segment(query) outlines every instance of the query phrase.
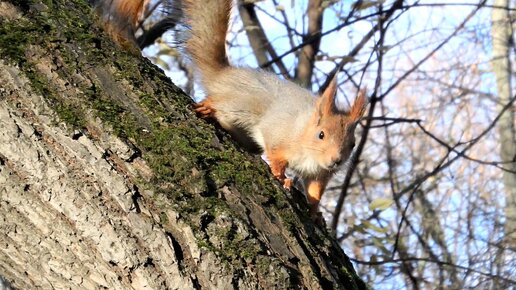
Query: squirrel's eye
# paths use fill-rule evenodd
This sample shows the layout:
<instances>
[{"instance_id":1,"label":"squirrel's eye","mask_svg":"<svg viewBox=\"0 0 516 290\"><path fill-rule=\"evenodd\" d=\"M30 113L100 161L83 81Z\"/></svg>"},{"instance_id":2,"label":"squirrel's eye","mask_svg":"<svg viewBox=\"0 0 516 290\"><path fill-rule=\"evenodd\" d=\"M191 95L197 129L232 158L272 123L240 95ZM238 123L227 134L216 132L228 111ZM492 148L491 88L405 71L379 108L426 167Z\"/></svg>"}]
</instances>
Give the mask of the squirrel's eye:
<instances>
[{"instance_id":1,"label":"squirrel's eye","mask_svg":"<svg viewBox=\"0 0 516 290\"><path fill-rule=\"evenodd\" d=\"M318 136L319 138L319 139L323 140L325 135L323 131L321 131Z\"/></svg>"}]
</instances>

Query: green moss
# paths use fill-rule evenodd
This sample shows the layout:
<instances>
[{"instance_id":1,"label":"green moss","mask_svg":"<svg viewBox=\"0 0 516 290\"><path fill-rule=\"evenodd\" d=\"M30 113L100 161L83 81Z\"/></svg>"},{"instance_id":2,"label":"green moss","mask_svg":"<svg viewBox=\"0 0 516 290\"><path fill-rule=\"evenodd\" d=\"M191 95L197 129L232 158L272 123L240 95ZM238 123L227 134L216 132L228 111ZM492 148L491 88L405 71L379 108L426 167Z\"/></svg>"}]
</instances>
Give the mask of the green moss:
<instances>
[{"instance_id":1,"label":"green moss","mask_svg":"<svg viewBox=\"0 0 516 290\"><path fill-rule=\"evenodd\" d=\"M25 52L29 44L33 44L37 42L37 37L46 31L42 31L45 27L38 26L28 20L22 18L15 21L6 21L0 25L0 53L9 59L14 61L17 63L25 63Z\"/></svg>"},{"instance_id":2,"label":"green moss","mask_svg":"<svg viewBox=\"0 0 516 290\"><path fill-rule=\"evenodd\" d=\"M169 221L168 215L164 212L161 212L159 216L160 216L160 222L163 224L167 224Z\"/></svg>"},{"instance_id":3,"label":"green moss","mask_svg":"<svg viewBox=\"0 0 516 290\"><path fill-rule=\"evenodd\" d=\"M54 110L62 121L63 121L70 125L73 129L82 128L86 123L83 111L79 109L78 104L60 98L56 92L58 90L51 86L48 79L39 72L33 69L32 67L22 66L25 70L25 74L31 83L31 87L35 90L35 92L41 95L47 99L48 103Z\"/></svg>"}]
</instances>

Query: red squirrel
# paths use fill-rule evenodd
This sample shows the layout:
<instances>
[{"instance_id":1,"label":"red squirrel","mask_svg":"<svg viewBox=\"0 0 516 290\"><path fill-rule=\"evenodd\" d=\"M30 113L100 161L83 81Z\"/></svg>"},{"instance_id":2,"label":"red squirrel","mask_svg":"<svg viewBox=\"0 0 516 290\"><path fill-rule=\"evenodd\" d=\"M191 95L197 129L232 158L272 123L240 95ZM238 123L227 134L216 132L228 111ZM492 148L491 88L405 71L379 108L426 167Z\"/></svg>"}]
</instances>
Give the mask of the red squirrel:
<instances>
[{"instance_id":1,"label":"red squirrel","mask_svg":"<svg viewBox=\"0 0 516 290\"><path fill-rule=\"evenodd\" d=\"M204 117L212 117L227 131L244 143L254 143L267 158L272 174L286 188L290 188L293 182L285 176L286 167L290 168L304 180L308 200L311 206L311 213L316 214L321 197L330 178L341 163L349 158L355 144L355 129L367 106L367 98L364 91L360 91L349 111L339 112L334 104L337 87L335 76L321 96L315 98L311 92L290 81L284 80L271 73L254 69L231 66L226 51L225 43L232 4L232 0L167 0L175 2L175 9L179 9L181 13L171 13L170 26L181 21L190 29L185 46L187 55L191 58L207 96L203 101L195 105L195 111ZM148 0L111 0L98 2L97 6L110 26L113 33L118 39L120 35L136 42L134 36L146 8ZM171 14L180 16L175 18Z\"/></svg>"}]
</instances>

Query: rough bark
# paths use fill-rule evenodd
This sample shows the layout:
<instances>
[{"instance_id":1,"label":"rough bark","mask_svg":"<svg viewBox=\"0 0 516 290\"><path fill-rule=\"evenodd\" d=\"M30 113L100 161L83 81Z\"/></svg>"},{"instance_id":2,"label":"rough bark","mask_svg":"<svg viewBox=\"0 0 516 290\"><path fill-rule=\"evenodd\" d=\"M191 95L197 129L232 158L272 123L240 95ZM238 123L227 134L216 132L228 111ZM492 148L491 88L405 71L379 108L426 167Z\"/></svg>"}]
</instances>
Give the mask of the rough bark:
<instances>
[{"instance_id":1,"label":"rough bark","mask_svg":"<svg viewBox=\"0 0 516 290\"><path fill-rule=\"evenodd\" d=\"M313 225L308 216L306 203L297 192L287 193L272 179L265 164L258 158L241 151L216 127L195 117L190 108L191 100L170 83L160 71L138 55L121 50L102 34L86 1L18 1L0 2L0 236L0 274L19 289L45 288L174 289L272 289L295 288L318 289L366 289L348 259L326 230Z\"/></svg>"}]
</instances>

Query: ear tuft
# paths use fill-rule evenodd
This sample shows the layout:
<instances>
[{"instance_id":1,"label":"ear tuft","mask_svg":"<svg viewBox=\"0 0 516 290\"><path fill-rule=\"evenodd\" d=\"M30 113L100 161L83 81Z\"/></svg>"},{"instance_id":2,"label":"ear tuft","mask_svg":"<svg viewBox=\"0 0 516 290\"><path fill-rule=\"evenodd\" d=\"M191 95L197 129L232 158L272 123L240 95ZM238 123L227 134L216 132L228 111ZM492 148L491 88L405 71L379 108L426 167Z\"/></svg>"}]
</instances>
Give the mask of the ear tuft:
<instances>
[{"instance_id":1,"label":"ear tuft","mask_svg":"<svg viewBox=\"0 0 516 290\"><path fill-rule=\"evenodd\" d=\"M365 89L361 89L358 93L358 94L352 106L349 114L351 119L355 122L358 122L363 115L367 106L368 102Z\"/></svg>"},{"instance_id":2,"label":"ear tuft","mask_svg":"<svg viewBox=\"0 0 516 290\"><path fill-rule=\"evenodd\" d=\"M334 75L334 76L326 89L325 89L320 98L320 107L321 105L320 111L324 114L330 114L333 112L335 105L335 99L337 88L337 75Z\"/></svg>"}]
</instances>

